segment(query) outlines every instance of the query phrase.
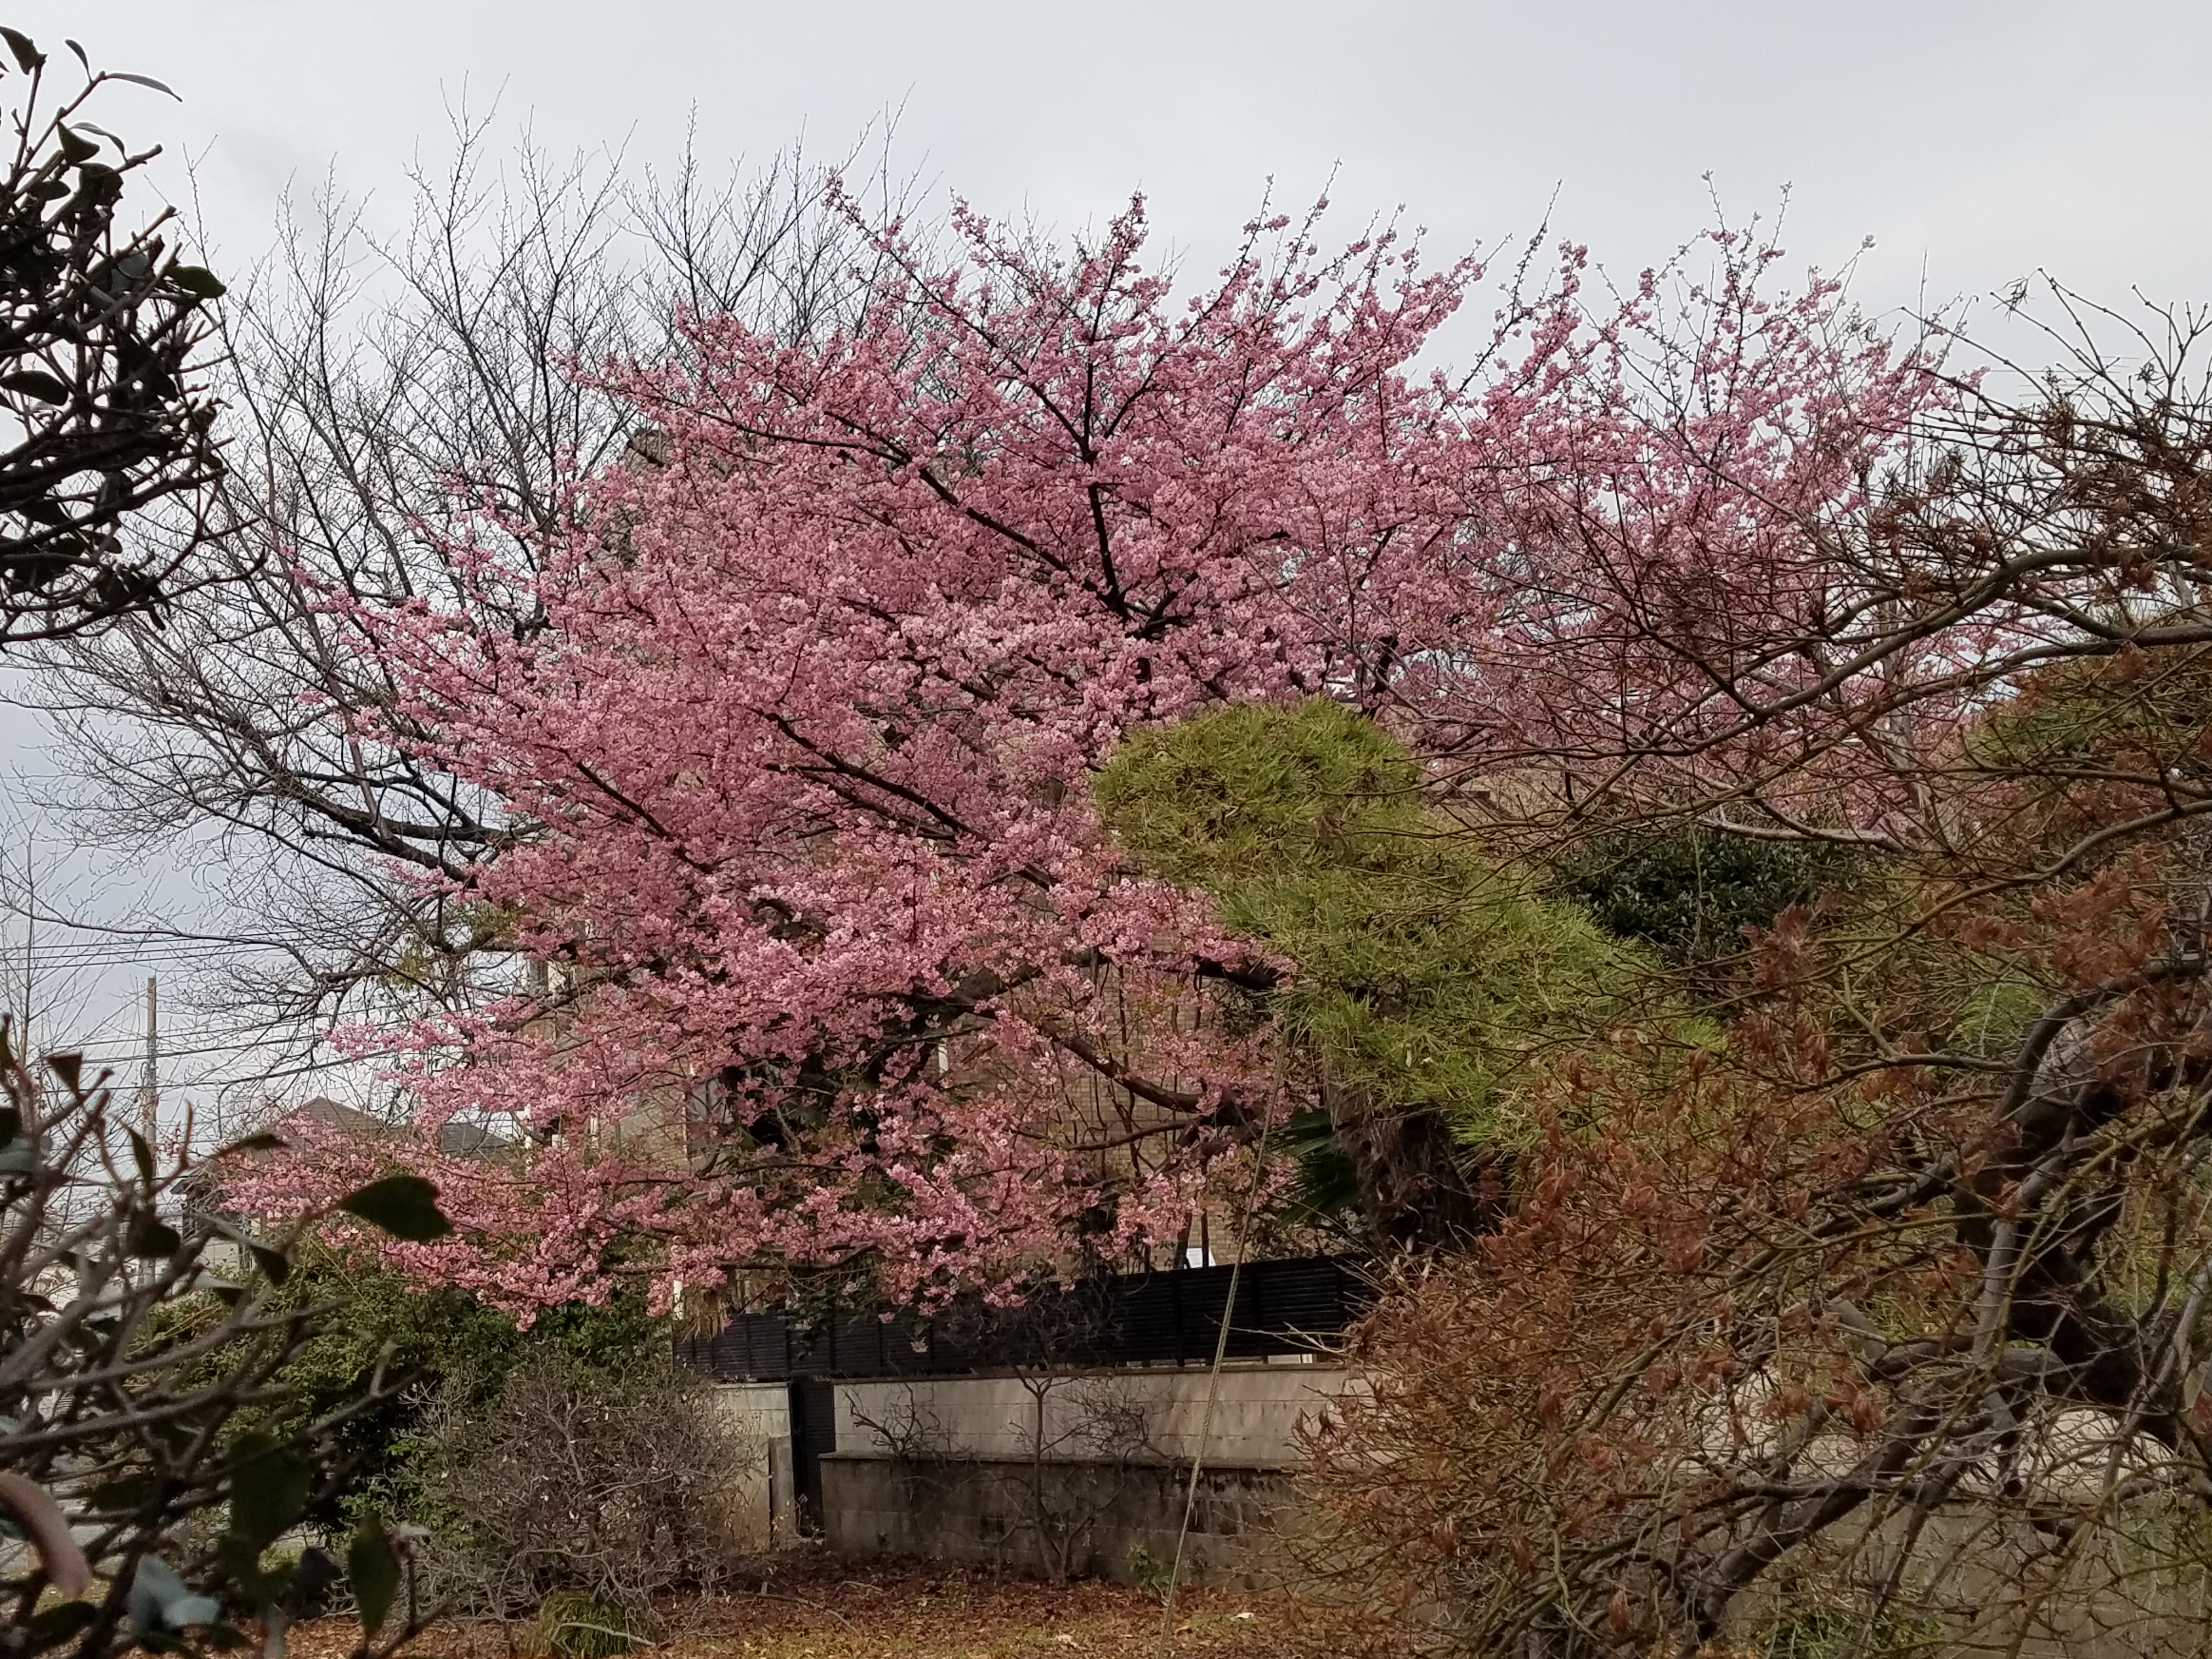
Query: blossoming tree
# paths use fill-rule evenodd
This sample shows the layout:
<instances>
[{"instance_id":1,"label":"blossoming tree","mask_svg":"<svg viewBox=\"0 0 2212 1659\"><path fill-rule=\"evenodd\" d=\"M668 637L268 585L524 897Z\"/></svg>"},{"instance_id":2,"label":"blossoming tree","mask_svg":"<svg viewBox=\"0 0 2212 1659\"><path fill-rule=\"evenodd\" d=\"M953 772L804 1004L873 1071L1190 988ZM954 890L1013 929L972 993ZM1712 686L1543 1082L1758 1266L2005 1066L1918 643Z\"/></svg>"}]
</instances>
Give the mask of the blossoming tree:
<instances>
[{"instance_id":1,"label":"blossoming tree","mask_svg":"<svg viewBox=\"0 0 2212 1659\"><path fill-rule=\"evenodd\" d=\"M611 369L654 428L638 463L587 482L592 535L549 549L530 577L484 554L470 568L486 586L527 582L544 626L502 638L427 605L374 620L452 769L509 805L515 841L466 896L498 912L556 988L416 1031L423 1115L510 1114L538 1136L526 1173L449 1171L453 1217L482 1249L442 1264L527 1302L593 1291L619 1239L668 1281L709 1282L750 1264L868 1262L894 1292L922 1292L973 1268L1057 1259L1079 1229L1123 1245L1181 1225L1205 1167L1276 1109L1252 1045L1191 1021L1193 979L1274 971L1215 927L1204 904L1135 873L1100 835L1084 779L1124 730L1222 701L1279 696L1328 680L1334 641L1285 590L1348 592L1450 529L1453 395L1407 376L1407 363L1461 295L1467 270L1424 276L1385 239L1324 263L1298 238L1272 270L1254 243L1212 294L1184 311L1139 261L1142 216L1133 211L1070 264L1032 255L966 216L967 260L943 271L902 257L861 329L817 350L787 348L726 319L695 319L684 363ZM619 1132L655 1101L692 1119L688 1156ZM1085 1079L1111 1107L1085 1121L1068 1103Z\"/></svg>"},{"instance_id":2,"label":"blossoming tree","mask_svg":"<svg viewBox=\"0 0 2212 1659\"><path fill-rule=\"evenodd\" d=\"M449 1163L442 1176L460 1241L430 1248L422 1265L523 1304L599 1293L616 1273L702 1285L753 1268L862 1267L897 1296L1063 1261L1079 1239L1114 1253L1169 1236L1286 1103L1267 1030L1211 1012L1207 987L1262 988L1294 967L1223 933L1206 900L1147 877L1101 830L1089 781L1125 733L1224 704L1328 694L1355 702L1440 761L1511 766L1607 708L1645 665L1607 656L1587 596L1619 562L1729 576L1732 610L1798 527L1856 511L1859 481L1934 391L1922 363L1850 327L1832 283L1772 304L1756 288L1768 252L1726 235L1706 242L1723 278L1672 308L1656 275L1593 321L1573 249L1553 286L1499 313L1480 372L1457 382L1414 366L1480 273L1469 264L1428 274L1388 234L1323 258L1307 226L1259 224L1215 285L1182 301L1144 260L1140 210L1061 259L963 211L958 259L931 263L894 237L861 325L818 346L785 345L724 318L690 318L679 360L605 370L647 421L629 464L582 482L587 534L514 558L514 536L488 536L450 561L495 607L422 603L359 617L388 659L430 757L507 805L513 838L465 890L544 970L538 991L414 1029L401 1046L425 1124L492 1113L532 1132L526 1170ZM502 631L471 622L486 612L538 619ZM640 1128L683 1118L686 1145Z\"/></svg>"}]
</instances>

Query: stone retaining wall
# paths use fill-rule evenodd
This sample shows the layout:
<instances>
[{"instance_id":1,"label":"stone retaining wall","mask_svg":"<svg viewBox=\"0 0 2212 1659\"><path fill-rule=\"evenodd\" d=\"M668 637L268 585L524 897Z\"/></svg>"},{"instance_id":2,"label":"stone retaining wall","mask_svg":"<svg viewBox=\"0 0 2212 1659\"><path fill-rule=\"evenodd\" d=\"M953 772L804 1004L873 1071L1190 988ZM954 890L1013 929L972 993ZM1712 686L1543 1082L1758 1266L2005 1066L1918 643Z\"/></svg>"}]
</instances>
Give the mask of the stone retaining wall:
<instances>
[{"instance_id":1,"label":"stone retaining wall","mask_svg":"<svg viewBox=\"0 0 2212 1659\"><path fill-rule=\"evenodd\" d=\"M1205 1369L1136 1368L1083 1373L974 1376L836 1382L834 1449L821 1458L821 1534L832 1551L858 1556L896 1554L989 1564L1048 1573L1139 1580L1174 1559L1194 1456L1203 1464L1184 1553L1185 1582L1243 1584L1265 1573L1266 1543L1292 1498L1288 1474L1303 1461L1298 1425L1355 1383L1339 1367L1306 1363L1242 1362L1212 1376ZM797 1514L788 1384L728 1384L716 1391L720 1405L763 1450L760 1469L733 1498L745 1535L777 1546L794 1540Z\"/></svg>"},{"instance_id":2,"label":"stone retaining wall","mask_svg":"<svg viewBox=\"0 0 2212 1659\"><path fill-rule=\"evenodd\" d=\"M1049 1463L996 1458L915 1462L840 1454L823 1462L826 1540L832 1551L857 1558L887 1554L992 1565L1052 1576L1092 1577L1137 1583L1164 1571L1174 1558L1188 1487L1187 1469L1164 1464ZM1202 1471L1184 1549L1182 1583L1251 1587L1266 1580L1278 1517L1293 1499L1285 1470L1210 1466Z\"/></svg>"}]
</instances>

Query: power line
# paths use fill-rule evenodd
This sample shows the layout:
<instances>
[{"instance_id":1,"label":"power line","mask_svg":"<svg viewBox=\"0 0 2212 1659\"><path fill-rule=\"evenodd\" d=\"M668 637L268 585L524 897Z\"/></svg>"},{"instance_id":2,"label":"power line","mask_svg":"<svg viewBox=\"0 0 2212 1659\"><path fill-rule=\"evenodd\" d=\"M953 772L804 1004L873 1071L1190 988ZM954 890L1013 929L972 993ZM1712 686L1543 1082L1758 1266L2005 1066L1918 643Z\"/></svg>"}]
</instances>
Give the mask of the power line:
<instances>
[{"instance_id":1,"label":"power line","mask_svg":"<svg viewBox=\"0 0 2212 1659\"><path fill-rule=\"evenodd\" d=\"M248 1040L219 1040L205 1045L185 1048L167 1047L161 1051L164 1058L173 1060L288 1046L319 1047L329 1040L326 1036L306 1037L278 1035ZM90 1062L124 1065L131 1056L133 1048L118 1039L116 1045L87 1044L80 1050ZM112 1048L112 1052L94 1052Z\"/></svg>"},{"instance_id":2,"label":"power line","mask_svg":"<svg viewBox=\"0 0 2212 1659\"><path fill-rule=\"evenodd\" d=\"M275 952L283 947L258 942L205 941L180 941L160 945L118 944L65 944L39 947L41 960L106 958L122 962L208 955Z\"/></svg>"}]
</instances>

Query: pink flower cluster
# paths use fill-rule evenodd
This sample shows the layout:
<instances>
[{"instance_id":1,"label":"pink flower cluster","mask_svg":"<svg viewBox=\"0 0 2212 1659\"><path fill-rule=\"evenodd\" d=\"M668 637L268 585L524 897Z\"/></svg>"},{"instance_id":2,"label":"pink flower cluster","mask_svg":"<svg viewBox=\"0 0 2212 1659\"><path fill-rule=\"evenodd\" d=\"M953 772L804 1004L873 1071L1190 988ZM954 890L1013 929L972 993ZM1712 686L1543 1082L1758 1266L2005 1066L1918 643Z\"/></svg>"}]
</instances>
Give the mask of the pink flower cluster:
<instances>
[{"instance_id":1,"label":"pink flower cluster","mask_svg":"<svg viewBox=\"0 0 2212 1659\"><path fill-rule=\"evenodd\" d=\"M1921 366L1848 329L1833 286L1773 306L1756 293L1764 251L1715 238L1721 278L1688 295L1689 337L1654 276L1605 319L1585 314L1576 250L1550 290L1501 314L1485 373L1458 383L1413 367L1480 273L1468 263L1430 274L1388 235L1324 258L1304 227L1259 224L1216 285L1181 304L1142 258L1146 223L1133 207L1094 246L1054 258L963 211L960 258L932 264L893 234L873 307L849 334L793 346L721 317L687 317L677 359L605 371L665 441L582 485L587 531L517 557L493 534L453 550L483 589L537 606L542 627L489 629L467 602L364 615L439 763L505 801L520 833L461 896L501 915L553 988L381 1037L432 1127L460 1114L527 1130L528 1153L507 1164L421 1156L462 1234L409 1252L419 1267L520 1306L597 1295L633 1274L666 1291L745 1273L866 1267L891 1294L927 1298L959 1285L1170 1237L1282 1104L1267 1036L1231 1036L1203 1013L1209 976L1258 960L1200 902L1135 871L1101 831L1086 779L1126 732L1239 700L1344 696L1462 765L1596 764L1601 755L1725 778L1815 737L1763 709L1821 680L1820 663L1771 647L1841 606L1820 530L1863 510L1868 477L1938 391ZM353 1177L367 1151L326 1147L248 1196L270 1206Z\"/></svg>"}]
</instances>

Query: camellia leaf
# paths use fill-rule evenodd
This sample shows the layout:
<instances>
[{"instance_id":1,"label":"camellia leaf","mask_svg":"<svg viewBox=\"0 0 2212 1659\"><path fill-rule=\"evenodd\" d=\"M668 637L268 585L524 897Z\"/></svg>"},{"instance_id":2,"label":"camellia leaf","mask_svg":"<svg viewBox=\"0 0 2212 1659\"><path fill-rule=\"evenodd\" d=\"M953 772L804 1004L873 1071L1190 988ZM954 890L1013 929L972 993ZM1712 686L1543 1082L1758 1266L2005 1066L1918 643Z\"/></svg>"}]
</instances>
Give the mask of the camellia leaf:
<instances>
[{"instance_id":1,"label":"camellia leaf","mask_svg":"<svg viewBox=\"0 0 2212 1659\"><path fill-rule=\"evenodd\" d=\"M0 40L4 40L13 55L21 70L27 74L32 73L44 64L45 58L27 36L13 28L0 25Z\"/></svg>"},{"instance_id":2,"label":"camellia leaf","mask_svg":"<svg viewBox=\"0 0 2212 1659\"><path fill-rule=\"evenodd\" d=\"M349 1545L346 1559L348 1580L359 1611L364 1632L373 1636L388 1616L400 1583L400 1567L397 1553L380 1521L373 1515L365 1516Z\"/></svg>"},{"instance_id":3,"label":"camellia leaf","mask_svg":"<svg viewBox=\"0 0 2212 1659\"><path fill-rule=\"evenodd\" d=\"M182 1238L175 1230L155 1218L143 1218L131 1229L127 1240L129 1253L136 1258L164 1259L175 1255L182 1248Z\"/></svg>"},{"instance_id":4,"label":"camellia leaf","mask_svg":"<svg viewBox=\"0 0 2212 1659\"><path fill-rule=\"evenodd\" d=\"M35 1615L29 1622L28 1632L32 1650L37 1651L64 1643L82 1632L98 1615L98 1610L92 1603L79 1599L56 1603Z\"/></svg>"},{"instance_id":5,"label":"camellia leaf","mask_svg":"<svg viewBox=\"0 0 2212 1659\"><path fill-rule=\"evenodd\" d=\"M59 404L68 401L70 394L68 386L56 376L42 371L25 370L0 376L0 387L48 404Z\"/></svg>"},{"instance_id":6,"label":"camellia leaf","mask_svg":"<svg viewBox=\"0 0 2212 1659\"><path fill-rule=\"evenodd\" d=\"M307 1504L313 1474L306 1461L265 1434L253 1433L240 1437L232 1459L230 1532L249 1546L257 1556L297 1521Z\"/></svg>"},{"instance_id":7,"label":"camellia leaf","mask_svg":"<svg viewBox=\"0 0 2212 1659\"><path fill-rule=\"evenodd\" d=\"M237 1595L260 1605L266 1617L276 1614L276 1604L286 1595L295 1576L295 1563L281 1559L264 1566L262 1559L264 1552L242 1537L227 1534L216 1542L216 1554L229 1574Z\"/></svg>"},{"instance_id":8,"label":"camellia leaf","mask_svg":"<svg viewBox=\"0 0 2212 1659\"><path fill-rule=\"evenodd\" d=\"M168 272L168 278L173 285L199 298L214 299L222 297L227 291L227 286L210 272L201 267L179 264Z\"/></svg>"},{"instance_id":9,"label":"camellia leaf","mask_svg":"<svg viewBox=\"0 0 2212 1659\"><path fill-rule=\"evenodd\" d=\"M246 1540L234 1534L226 1534L216 1541L216 1553L241 1595L258 1601L268 1599L262 1583L261 1551Z\"/></svg>"},{"instance_id":10,"label":"camellia leaf","mask_svg":"<svg viewBox=\"0 0 2212 1659\"><path fill-rule=\"evenodd\" d=\"M181 98L172 88L159 80L137 73L110 70L106 73L106 78L142 85L163 93L181 102Z\"/></svg>"},{"instance_id":11,"label":"camellia leaf","mask_svg":"<svg viewBox=\"0 0 2212 1659\"><path fill-rule=\"evenodd\" d=\"M425 1242L448 1236L453 1231L452 1224L436 1206L437 1188L433 1182L415 1175L399 1174L383 1178L348 1195L337 1204L340 1210L366 1221L399 1239L410 1242Z\"/></svg>"}]
</instances>

